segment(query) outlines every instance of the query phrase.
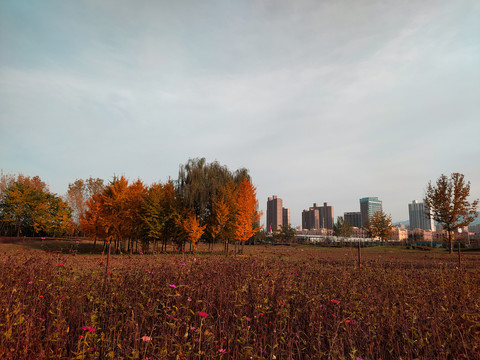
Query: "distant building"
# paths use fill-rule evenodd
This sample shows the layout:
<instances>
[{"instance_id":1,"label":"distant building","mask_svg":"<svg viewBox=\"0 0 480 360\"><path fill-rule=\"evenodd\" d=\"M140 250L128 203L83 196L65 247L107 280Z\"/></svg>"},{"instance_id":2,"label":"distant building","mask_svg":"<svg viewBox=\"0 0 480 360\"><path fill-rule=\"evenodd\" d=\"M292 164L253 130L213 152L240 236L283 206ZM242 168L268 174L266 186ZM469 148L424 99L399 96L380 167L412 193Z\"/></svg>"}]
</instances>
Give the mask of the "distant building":
<instances>
[{"instance_id":1,"label":"distant building","mask_svg":"<svg viewBox=\"0 0 480 360\"><path fill-rule=\"evenodd\" d=\"M273 197L268 197L267 204L266 227L267 232L274 231L282 226L283 222L283 213L282 200L275 195L271 196Z\"/></svg>"},{"instance_id":2,"label":"distant building","mask_svg":"<svg viewBox=\"0 0 480 360\"><path fill-rule=\"evenodd\" d=\"M382 201L377 198L379 197L366 197L360 199L360 203L361 217L362 222L361 226L363 227L365 223L366 225L367 220L371 218L377 212L382 211Z\"/></svg>"},{"instance_id":3,"label":"distant building","mask_svg":"<svg viewBox=\"0 0 480 360\"><path fill-rule=\"evenodd\" d=\"M334 220L333 211L333 206L330 206L325 202L323 206L319 207L316 202L308 210L303 210L302 215L302 229L309 229L309 230L326 228L324 229L333 229Z\"/></svg>"},{"instance_id":4,"label":"distant building","mask_svg":"<svg viewBox=\"0 0 480 360\"><path fill-rule=\"evenodd\" d=\"M475 225L470 225L468 226L468 230L473 233L480 233L480 224L473 224Z\"/></svg>"},{"instance_id":5,"label":"distant building","mask_svg":"<svg viewBox=\"0 0 480 360\"><path fill-rule=\"evenodd\" d=\"M319 221L319 210L315 208L316 203L315 205L314 203L314 207L312 207L307 210L303 210L302 213L302 229L305 230L309 230L318 229L320 228Z\"/></svg>"},{"instance_id":6,"label":"distant building","mask_svg":"<svg viewBox=\"0 0 480 360\"><path fill-rule=\"evenodd\" d=\"M398 227L394 227L393 231L392 229L391 238L392 240L401 241L406 241L408 238L408 230L407 230L404 228Z\"/></svg>"},{"instance_id":7,"label":"distant building","mask_svg":"<svg viewBox=\"0 0 480 360\"><path fill-rule=\"evenodd\" d=\"M360 228L362 223L361 222L361 212L345 212L344 215L344 220L346 220L350 226Z\"/></svg>"},{"instance_id":8,"label":"distant building","mask_svg":"<svg viewBox=\"0 0 480 360\"><path fill-rule=\"evenodd\" d=\"M286 208L282 208L282 221L283 225L290 225L290 209Z\"/></svg>"},{"instance_id":9,"label":"distant building","mask_svg":"<svg viewBox=\"0 0 480 360\"><path fill-rule=\"evenodd\" d=\"M433 217L430 210L430 216L427 216L428 209L425 207L424 203L420 203L414 199L411 204L408 204L409 214L410 230L419 229L434 231L435 229Z\"/></svg>"}]
</instances>

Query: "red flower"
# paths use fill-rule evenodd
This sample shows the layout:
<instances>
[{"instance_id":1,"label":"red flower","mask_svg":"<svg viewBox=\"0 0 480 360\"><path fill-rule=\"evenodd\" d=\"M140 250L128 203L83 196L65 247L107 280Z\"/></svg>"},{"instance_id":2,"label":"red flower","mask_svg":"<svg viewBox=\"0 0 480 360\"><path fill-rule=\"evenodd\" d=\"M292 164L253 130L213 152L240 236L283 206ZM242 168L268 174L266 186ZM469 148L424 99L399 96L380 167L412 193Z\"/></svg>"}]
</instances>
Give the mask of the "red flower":
<instances>
[{"instance_id":1,"label":"red flower","mask_svg":"<svg viewBox=\"0 0 480 360\"><path fill-rule=\"evenodd\" d=\"M335 304L339 304L341 302L339 300L333 299L330 301Z\"/></svg>"},{"instance_id":2,"label":"red flower","mask_svg":"<svg viewBox=\"0 0 480 360\"><path fill-rule=\"evenodd\" d=\"M205 318L209 316L207 313L203 312L199 312L198 315L201 317Z\"/></svg>"},{"instance_id":3,"label":"red flower","mask_svg":"<svg viewBox=\"0 0 480 360\"><path fill-rule=\"evenodd\" d=\"M59 263L58 266L60 267L64 267L66 266L62 263Z\"/></svg>"}]
</instances>

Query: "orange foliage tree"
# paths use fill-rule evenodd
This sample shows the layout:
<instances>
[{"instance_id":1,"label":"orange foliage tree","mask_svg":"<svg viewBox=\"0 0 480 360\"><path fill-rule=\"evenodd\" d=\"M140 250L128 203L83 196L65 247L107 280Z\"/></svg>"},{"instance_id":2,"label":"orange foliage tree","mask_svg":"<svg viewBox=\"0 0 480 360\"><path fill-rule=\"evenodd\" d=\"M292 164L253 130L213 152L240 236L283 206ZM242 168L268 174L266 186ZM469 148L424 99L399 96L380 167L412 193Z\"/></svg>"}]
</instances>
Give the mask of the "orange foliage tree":
<instances>
[{"instance_id":1,"label":"orange foliage tree","mask_svg":"<svg viewBox=\"0 0 480 360\"><path fill-rule=\"evenodd\" d=\"M182 222L183 229L185 233L186 237L190 243L190 249L196 250L196 244L204 232L206 226L200 226L200 222L194 214L190 212Z\"/></svg>"},{"instance_id":2,"label":"orange foliage tree","mask_svg":"<svg viewBox=\"0 0 480 360\"><path fill-rule=\"evenodd\" d=\"M101 193L93 194L86 202L86 210L80 215L79 224L79 229L89 237L94 239L94 244L95 246L98 238L106 240L106 235L107 237L103 223L102 215L103 207L103 197Z\"/></svg>"},{"instance_id":3,"label":"orange foliage tree","mask_svg":"<svg viewBox=\"0 0 480 360\"><path fill-rule=\"evenodd\" d=\"M217 236L221 236L228 221L229 220L230 210L222 194L213 200L212 205L213 210L212 223L210 227L210 232L214 243L217 237Z\"/></svg>"},{"instance_id":4,"label":"orange foliage tree","mask_svg":"<svg viewBox=\"0 0 480 360\"><path fill-rule=\"evenodd\" d=\"M251 183L248 178L244 178L238 187L236 195L236 209L235 236L236 240L240 241L242 245L262 228L257 226L261 215L256 209L257 202L256 197L256 189Z\"/></svg>"}]
</instances>

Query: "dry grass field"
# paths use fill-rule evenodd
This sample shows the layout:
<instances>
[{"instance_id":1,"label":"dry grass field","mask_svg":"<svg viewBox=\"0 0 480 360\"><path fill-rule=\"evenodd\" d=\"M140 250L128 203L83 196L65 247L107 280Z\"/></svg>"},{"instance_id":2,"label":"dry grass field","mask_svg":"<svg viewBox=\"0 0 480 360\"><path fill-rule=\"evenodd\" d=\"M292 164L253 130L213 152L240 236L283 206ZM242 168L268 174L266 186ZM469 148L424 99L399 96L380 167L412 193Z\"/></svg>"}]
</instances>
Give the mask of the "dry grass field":
<instances>
[{"instance_id":1,"label":"dry grass field","mask_svg":"<svg viewBox=\"0 0 480 360\"><path fill-rule=\"evenodd\" d=\"M442 250L426 252L385 247L362 249L362 268L356 265L356 249L303 246L246 246L243 256L224 256L219 245L211 253L201 246L197 252L138 255L112 255L108 270L105 257L92 244L54 241L0 244L0 359L334 359L480 359L480 254L464 253L461 270L457 268L457 257Z\"/></svg>"}]
</instances>

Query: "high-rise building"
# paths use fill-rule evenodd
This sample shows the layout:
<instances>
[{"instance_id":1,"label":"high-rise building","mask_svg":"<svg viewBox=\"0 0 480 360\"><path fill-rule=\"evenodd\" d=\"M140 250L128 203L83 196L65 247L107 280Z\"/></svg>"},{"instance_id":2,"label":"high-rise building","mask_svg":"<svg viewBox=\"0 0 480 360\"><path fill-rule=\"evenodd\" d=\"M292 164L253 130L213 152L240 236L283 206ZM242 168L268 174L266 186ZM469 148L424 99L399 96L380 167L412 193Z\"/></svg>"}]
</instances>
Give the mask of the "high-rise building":
<instances>
[{"instance_id":1,"label":"high-rise building","mask_svg":"<svg viewBox=\"0 0 480 360\"><path fill-rule=\"evenodd\" d=\"M267 204L266 226L266 230L269 232L274 231L282 226L283 222L283 215L282 200L275 195L271 197L268 197Z\"/></svg>"},{"instance_id":2,"label":"high-rise building","mask_svg":"<svg viewBox=\"0 0 480 360\"><path fill-rule=\"evenodd\" d=\"M411 204L408 204L409 212L409 216L410 228L411 230L418 229L429 230L434 231L435 229L433 217L432 213L426 208L424 203L420 203L414 199ZM431 213L427 216L427 212Z\"/></svg>"},{"instance_id":3,"label":"high-rise building","mask_svg":"<svg viewBox=\"0 0 480 360\"><path fill-rule=\"evenodd\" d=\"M382 210L382 201L377 198L379 197L366 197L360 199L361 220L362 220L361 226L363 227L367 220L371 218L375 213L379 211L381 212Z\"/></svg>"},{"instance_id":4,"label":"high-rise building","mask_svg":"<svg viewBox=\"0 0 480 360\"><path fill-rule=\"evenodd\" d=\"M344 215L344 220L347 221L350 226L360 228L362 227L362 221L361 212L345 212Z\"/></svg>"},{"instance_id":5,"label":"high-rise building","mask_svg":"<svg viewBox=\"0 0 480 360\"><path fill-rule=\"evenodd\" d=\"M282 217L282 221L283 225L290 225L290 209L286 208L283 208L282 211L283 216Z\"/></svg>"},{"instance_id":6,"label":"high-rise building","mask_svg":"<svg viewBox=\"0 0 480 360\"><path fill-rule=\"evenodd\" d=\"M307 210L303 210L302 213L302 229L305 230L309 230L318 229L320 228L319 221L319 210L315 208L316 204L314 204L314 207L312 207Z\"/></svg>"},{"instance_id":7,"label":"high-rise building","mask_svg":"<svg viewBox=\"0 0 480 360\"><path fill-rule=\"evenodd\" d=\"M302 215L302 229L319 229L324 228L329 229L333 229L334 220L333 211L333 206L330 206L325 202L323 206L319 207L316 202L308 210L303 210Z\"/></svg>"}]
</instances>

